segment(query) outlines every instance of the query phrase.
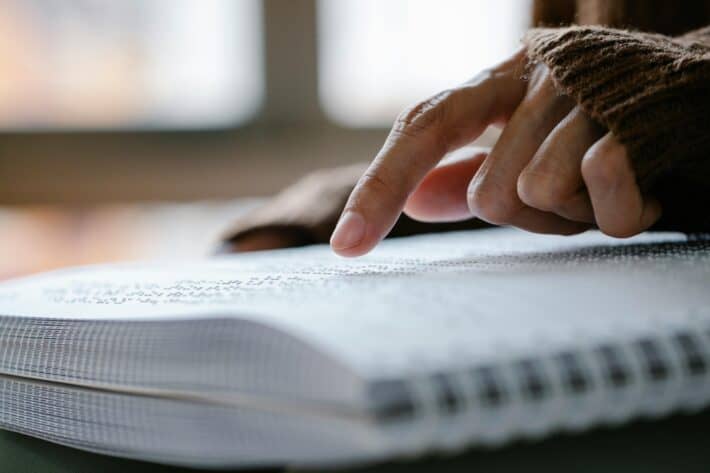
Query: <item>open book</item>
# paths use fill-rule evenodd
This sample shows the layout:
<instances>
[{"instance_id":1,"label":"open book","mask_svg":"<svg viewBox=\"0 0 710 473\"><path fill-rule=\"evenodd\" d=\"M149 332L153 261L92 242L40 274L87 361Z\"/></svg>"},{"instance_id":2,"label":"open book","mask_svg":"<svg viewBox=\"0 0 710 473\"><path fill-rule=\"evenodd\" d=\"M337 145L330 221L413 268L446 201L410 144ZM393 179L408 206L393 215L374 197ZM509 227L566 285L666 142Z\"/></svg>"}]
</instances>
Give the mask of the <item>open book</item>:
<instances>
[{"instance_id":1,"label":"open book","mask_svg":"<svg viewBox=\"0 0 710 473\"><path fill-rule=\"evenodd\" d=\"M701 408L710 401L710 241L673 234L646 234L622 242L591 232L573 237L540 236L504 229L389 240L367 257L355 260L338 259L324 246L224 257L188 263L125 264L58 271L0 285L0 427L90 451L175 464L208 466L325 465L378 460L506 442L514 438L543 436L558 430L580 430L598 424Z\"/></svg>"}]
</instances>

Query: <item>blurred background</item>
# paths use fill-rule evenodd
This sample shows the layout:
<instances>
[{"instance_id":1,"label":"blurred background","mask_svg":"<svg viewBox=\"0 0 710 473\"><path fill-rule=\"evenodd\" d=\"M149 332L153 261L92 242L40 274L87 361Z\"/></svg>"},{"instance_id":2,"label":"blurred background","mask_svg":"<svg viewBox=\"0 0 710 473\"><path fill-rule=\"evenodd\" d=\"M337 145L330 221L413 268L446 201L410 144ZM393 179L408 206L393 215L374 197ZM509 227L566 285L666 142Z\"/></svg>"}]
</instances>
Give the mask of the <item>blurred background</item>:
<instances>
[{"instance_id":1,"label":"blurred background","mask_svg":"<svg viewBox=\"0 0 710 473\"><path fill-rule=\"evenodd\" d=\"M4 240L0 242L0 276L6 277L64 265L140 257L203 254L218 237L219 228L255 202L252 198L267 196L313 169L369 160L379 148L395 116L404 106L465 80L514 51L527 24L530 0L467 1L453 0L0 0L0 201Z\"/></svg>"}]
</instances>

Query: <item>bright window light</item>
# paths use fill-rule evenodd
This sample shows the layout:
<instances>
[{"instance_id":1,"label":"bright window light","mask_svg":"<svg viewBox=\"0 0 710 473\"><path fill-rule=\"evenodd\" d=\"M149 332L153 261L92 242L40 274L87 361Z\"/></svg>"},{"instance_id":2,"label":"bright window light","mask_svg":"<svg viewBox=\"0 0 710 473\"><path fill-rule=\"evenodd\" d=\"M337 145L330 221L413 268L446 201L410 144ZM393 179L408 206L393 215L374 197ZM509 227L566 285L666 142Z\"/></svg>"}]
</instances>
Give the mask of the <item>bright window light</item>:
<instances>
[{"instance_id":1,"label":"bright window light","mask_svg":"<svg viewBox=\"0 0 710 473\"><path fill-rule=\"evenodd\" d=\"M230 126L246 121L256 113L262 101L263 91L261 24L261 1L255 0L0 0L0 128L25 130L42 129L207 128Z\"/></svg>"},{"instance_id":2,"label":"bright window light","mask_svg":"<svg viewBox=\"0 0 710 473\"><path fill-rule=\"evenodd\" d=\"M319 87L322 104L327 114L336 121L347 126L364 127L389 125L400 110L407 105L471 78L475 73L500 61L519 47L521 36L528 22L531 0L436 0L319 0L319 50L320 68Z\"/></svg>"}]
</instances>

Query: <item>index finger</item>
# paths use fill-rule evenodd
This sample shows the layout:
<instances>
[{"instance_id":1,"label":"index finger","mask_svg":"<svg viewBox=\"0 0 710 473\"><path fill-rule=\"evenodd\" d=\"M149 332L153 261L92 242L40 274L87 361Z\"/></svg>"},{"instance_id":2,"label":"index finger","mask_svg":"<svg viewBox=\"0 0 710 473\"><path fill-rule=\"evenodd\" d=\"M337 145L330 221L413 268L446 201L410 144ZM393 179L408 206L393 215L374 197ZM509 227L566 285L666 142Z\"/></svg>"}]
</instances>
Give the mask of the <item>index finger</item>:
<instances>
[{"instance_id":1,"label":"index finger","mask_svg":"<svg viewBox=\"0 0 710 473\"><path fill-rule=\"evenodd\" d=\"M522 76L524 52L520 51L510 59L489 71L483 73L460 87L442 92L407 110L398 117L383 147L353 190L331 238L331 248L342 256L357 256L367 253L389 232L399 216L410 194L424 177L442 158L449 151L470 142L482 133L489 124L504 121L510 116L524 96L526 86Z\"/></svg>"}]
</instances>

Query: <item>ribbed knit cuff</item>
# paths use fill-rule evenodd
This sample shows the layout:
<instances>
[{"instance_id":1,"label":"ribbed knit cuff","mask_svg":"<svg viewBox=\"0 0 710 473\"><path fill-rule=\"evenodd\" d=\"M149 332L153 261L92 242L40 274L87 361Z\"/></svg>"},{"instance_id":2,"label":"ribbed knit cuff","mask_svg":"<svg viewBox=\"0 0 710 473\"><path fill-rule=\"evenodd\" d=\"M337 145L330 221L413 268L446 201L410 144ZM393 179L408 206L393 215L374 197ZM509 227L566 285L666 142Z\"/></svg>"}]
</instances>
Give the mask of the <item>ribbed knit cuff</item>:
<instances>
[{"instance_id":1,"label":"ribbed knit cuff","mask_svg":"<svg viewBox=\"0 0 710 473\"><path fill-rule=\"evenodd\" d=\"M692 174L704 168L706 186L710 186L710 46L710 27L678 38L600 27L576 27L532 29L525 37L530 61L545 63L550 69L555 82L561 92L573 98L592 117L610 130L627 148L641 188L645 191L652 190L659 180L672 174Z\"/></svg>"}]
</instances>

